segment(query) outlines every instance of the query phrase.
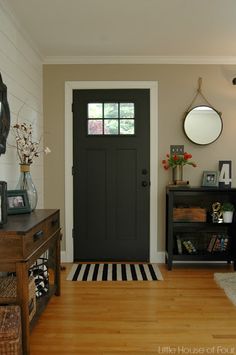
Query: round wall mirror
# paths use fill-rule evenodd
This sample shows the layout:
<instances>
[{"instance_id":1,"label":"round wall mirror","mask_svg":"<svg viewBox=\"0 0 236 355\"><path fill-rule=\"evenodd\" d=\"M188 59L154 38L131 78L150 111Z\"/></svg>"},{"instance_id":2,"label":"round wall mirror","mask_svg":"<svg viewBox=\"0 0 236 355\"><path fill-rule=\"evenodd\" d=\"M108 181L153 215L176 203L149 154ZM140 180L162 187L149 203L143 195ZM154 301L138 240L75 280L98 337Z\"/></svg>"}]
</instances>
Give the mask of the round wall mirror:
<instances>
[{"instance_id":1,"label":"round wall mirror","mask_svg":"<svg viewBox=\"0 0 236 355\"><path fill-rule=\"evenodd\" d=\"M202 145L206 145L212 143L217 139L218 139L221 134L223 127L223 123L220 114L216 110L211 107L207 106L197 106L188 111L184 120L184 131L189 140L197 144Z\"/></svg>"}]
</instances>

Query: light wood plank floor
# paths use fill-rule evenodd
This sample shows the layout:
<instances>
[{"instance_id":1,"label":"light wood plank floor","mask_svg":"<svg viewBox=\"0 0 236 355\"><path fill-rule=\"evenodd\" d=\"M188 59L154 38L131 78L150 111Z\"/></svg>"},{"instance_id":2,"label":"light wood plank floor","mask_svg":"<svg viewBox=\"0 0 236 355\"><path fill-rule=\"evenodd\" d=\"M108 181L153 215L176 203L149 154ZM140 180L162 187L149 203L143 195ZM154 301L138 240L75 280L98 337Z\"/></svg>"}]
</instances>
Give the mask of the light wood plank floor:
<instances>
[{"instance_id":1,"label":"light wood plank floor","mask_svg":"<svg viewBox=\"0 0 236 355\"><path fill-rule=\"evenodd\" d=\"M174 266L173 271L167 271L165 265L159 265L165 281L157 282L83 282L66 281L66 276L71 268L67 263L66 270L62 272L62 297L53 297L32 332L31 337L31 355L53 354L78 355L143 355L166 354L236 354L236 309L227 298L224 293L215 283L213 279L214 272L232 272L232 266L196 266L180 265Z\"/></svg>"}]
</instances>

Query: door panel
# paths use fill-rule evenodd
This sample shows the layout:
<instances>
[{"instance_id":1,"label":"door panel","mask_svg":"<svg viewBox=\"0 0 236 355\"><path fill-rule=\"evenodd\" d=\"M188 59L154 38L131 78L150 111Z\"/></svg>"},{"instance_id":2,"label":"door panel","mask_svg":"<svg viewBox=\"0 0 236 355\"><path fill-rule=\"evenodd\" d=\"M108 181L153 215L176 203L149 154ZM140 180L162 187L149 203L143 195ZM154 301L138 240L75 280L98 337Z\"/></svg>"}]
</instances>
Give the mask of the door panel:
<instances>
[{"instance_id":1,"label":"door panel","mask_svg":"<svg viewBox=\"0 0 236 355\"><path fill-rule=\"evenodd\" d=\"M103 150L88 150L87 153L87 169L86 173L87 177L86 192L86 196L85 201L87 213L86 212L87 227L85 236L88 240L93 241L97 241L102 236L106 237L106 224L107 219L106 208L107 193L106 186L106 152Z\"/></svg>"},{"instance_id":2,"label":"door panel","mask_svg":"<svg viewBox=\"0 0 236 355\"><path fill-rule=\"evenodd\" d=\"M74 90L73 95L73 154L74 174L73 178L74 190L74 260L115 260L143 261L149 259L149 211L150 147L149 136L150 132L149 119L150 103L149 90L143 89L128 89L120 90ZM143 181L147 183L143 187Z\"/></svg>"},{"instance_id":3,"label":"door panel","mask_svg":"<svg viewBox=\"0 0 236 355\"><path fill-rule=\"evenodd\" d=\"M137 217L137 213L136 206L137 208L136 197L137 186L136 179L137 174L136 151L134 150L117 150L116 169L116 233L116 237L119 239L136 239L137 231L136 232Z\"/></svg>"}]
</instances>

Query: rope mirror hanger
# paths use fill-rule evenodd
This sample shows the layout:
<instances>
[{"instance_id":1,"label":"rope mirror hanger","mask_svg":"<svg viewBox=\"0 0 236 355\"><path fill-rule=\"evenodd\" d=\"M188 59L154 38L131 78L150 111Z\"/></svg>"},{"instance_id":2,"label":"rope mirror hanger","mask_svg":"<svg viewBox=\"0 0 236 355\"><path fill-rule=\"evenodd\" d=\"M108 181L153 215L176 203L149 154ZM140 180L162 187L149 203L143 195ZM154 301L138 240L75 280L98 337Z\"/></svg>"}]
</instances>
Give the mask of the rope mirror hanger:
<instances>
[{"instance_id":1,"label":"rope mirror hanger","mask_svg":"<svg viewBox=\"0 0 236 355\"><path fill-rule=\"evenodd\" d=\"M217 140L221 134L223 129L223 122L221 116L222 114L211 105L205 96L202 91L202 78L198 78L198 88L196 93L188 108L185 113L184 123L183 125L184 131L188 139L192 142L199 145L205 145L210 144ZM199 95L202 98L205 104L194 106L194 103Z\"/></svg>"}]
</instances>

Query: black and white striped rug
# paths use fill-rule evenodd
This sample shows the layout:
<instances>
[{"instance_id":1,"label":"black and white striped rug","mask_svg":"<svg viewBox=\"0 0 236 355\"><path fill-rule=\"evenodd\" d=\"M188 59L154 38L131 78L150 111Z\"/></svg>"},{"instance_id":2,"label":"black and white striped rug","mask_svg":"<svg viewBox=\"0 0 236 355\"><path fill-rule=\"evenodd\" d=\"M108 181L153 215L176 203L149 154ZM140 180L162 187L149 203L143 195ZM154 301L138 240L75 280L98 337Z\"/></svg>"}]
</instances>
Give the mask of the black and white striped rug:
<instances>
[{"instance_id":1,"label":"black and white striped rug","mask_svg":"<svg viewBox=\"0 0 236 355\"><path fill-rule=\"evenodd\" d=\"M78 264L73 264L73 265L67 278L67 280L74 281L156 281L163 280L162 276L157 264L139 264L115 263L106 263L102 264L98 263L80 263Z\"/></svg>"}]
</instances>

